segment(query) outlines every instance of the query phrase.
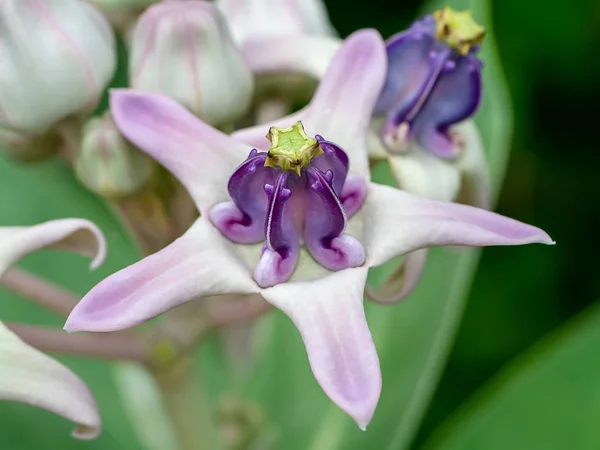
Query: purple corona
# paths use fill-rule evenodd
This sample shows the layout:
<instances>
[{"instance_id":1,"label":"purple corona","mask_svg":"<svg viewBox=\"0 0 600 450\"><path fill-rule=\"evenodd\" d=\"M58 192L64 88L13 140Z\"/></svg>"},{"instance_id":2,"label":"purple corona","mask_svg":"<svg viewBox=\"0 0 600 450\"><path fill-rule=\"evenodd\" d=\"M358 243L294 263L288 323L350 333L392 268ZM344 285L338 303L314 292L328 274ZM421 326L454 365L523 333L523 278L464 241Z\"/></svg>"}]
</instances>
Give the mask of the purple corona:
<instances>
[{"instance_id":1,"label":"purple corona","mask_svg":"<svg viewBox=\"0 0 600 450\"><path fill-rule=\"evenodd\" d=\"M263 287L272 286L288 280L294 271L299 256L300 244L304 243L313 258L324 267L333 271L363 265L365 257L364 249L358 240L344 233L347 219L359 209L364 199L367 184L352 182L345 186L349 162L346 153L337 145L318 135L314 138L307 137L301 121L287 128L271 127L267 136L271 143L270 149L264 153L253 149L246 160L235 170L228 183L228 191L233 201L216 205L211 212L211 220L224 236L235 242L246 244L264 242L262 255L256 267L254 277L258 284Z\"/></svg>"},{"instance_id":2,"label":"purple corona","mask_svg":"<svg viewBox=\"0 0 600 450\"><path fill-rule=\"evenodd\" d=\"M438 157L449 159L456 157L460 149L460 138L451 133L450 127L472 116L480 104L481 96L481 62L475 57L484 36L484 30L473 21L469 11L459 12L446 8L413 23L409 29L390 38L386 44L389 68L385 86L375 109L375 116L386 117L381 131L381 138L388 150L393 153L401 153L407 151L411 143L415 140Z\"/></svg>"}]
</instances>

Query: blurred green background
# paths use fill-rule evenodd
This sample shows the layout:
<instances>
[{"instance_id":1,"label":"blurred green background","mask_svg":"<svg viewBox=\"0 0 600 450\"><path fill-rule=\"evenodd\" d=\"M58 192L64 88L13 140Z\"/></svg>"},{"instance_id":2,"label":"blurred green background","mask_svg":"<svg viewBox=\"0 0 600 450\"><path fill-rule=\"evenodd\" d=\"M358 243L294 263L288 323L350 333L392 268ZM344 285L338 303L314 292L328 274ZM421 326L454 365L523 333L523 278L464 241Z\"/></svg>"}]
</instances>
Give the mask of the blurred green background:
<instances>
[{"instance_id":1,"label":"blurred green background","mask_svg":"<svg viewBox=\"0 0 600 450\"><path fill-rule=\"evenodd\" d=\"M552 249L541 247L488 248L484 251L450 358L414 446L418 448L426 436L456 408L511 360L548 333L597 300L600 293L600 262L594 253L600 246L600 209L598 205L599 188L597 175L600 165L600 147L598 138L597 111L600 98L600 4L597 0L496 0L491 2L497 45L513 103L515 123L510 162L497 209L502 214L535 224L549 232L558 244ZM374 0L349 3L344 0L326 0L332 21L343 36L360 27L376 27L386 38L406 27L423 8L423 1Z\"/></svg>"}]
</instances>

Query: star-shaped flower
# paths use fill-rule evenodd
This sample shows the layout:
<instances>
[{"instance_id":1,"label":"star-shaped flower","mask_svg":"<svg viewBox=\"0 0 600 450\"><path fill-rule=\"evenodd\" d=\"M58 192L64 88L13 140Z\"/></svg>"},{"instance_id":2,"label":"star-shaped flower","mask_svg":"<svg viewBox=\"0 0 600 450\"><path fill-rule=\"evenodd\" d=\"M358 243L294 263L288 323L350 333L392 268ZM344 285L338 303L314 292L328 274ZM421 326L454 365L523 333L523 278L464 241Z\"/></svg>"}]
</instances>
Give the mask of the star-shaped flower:
<instances>
[{"instance_id":1,"label":"star-shaped flower","mask_svg":"<svg viewBox=\"0 0 600 450\"><path fill-rule=\"evenodd\" d=\"M290 317L302 335L313 374L328 396L363 428L370 422L380 395L381 377L378 357L364 316L363 299L368 269L417 249L441 245L517 245L535 242L552 243L551 239L540 229L472 207L423 199L390 187L370 182L366 138L372 111L387 75L385 46L377 31L363 30L349 37L335 58L308 108L273 125L284 129L301 120L308 136L314 136L323 152L311 159L298 176L292 169L264 166L271 144L265 136L270 127L261 126L238 133L236 140L205 124L175 102L164 97L127 90L113 91L111 105L115 121L127 138L170 170L188 189L202 215L183 236L164 249L112 275L93 288L74 309L65 326L68 331L110 331L132 327L181 304L207 296L229 293L259 295Z\"/></svg>"}]
</instances>

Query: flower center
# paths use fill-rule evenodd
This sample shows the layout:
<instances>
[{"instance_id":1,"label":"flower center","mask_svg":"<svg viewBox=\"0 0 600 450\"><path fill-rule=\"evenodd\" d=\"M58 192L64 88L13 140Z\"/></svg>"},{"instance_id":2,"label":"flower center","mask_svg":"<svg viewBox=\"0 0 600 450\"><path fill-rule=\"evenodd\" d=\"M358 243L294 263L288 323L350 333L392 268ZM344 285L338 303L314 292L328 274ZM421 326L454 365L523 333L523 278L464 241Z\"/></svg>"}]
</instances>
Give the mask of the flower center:
<instances>
[{"instance_id":1,"label":"flower center","mask_svg":"<svg viewBox=\"0 0 600 450\"><path fill-rule=\"evenodd\" d=\"M473 46L482 44L485 34L484 28L477 24L472 17L470 9L462 12L455 11L450 6L432 13L436 21L436 37L439 41L443 42L463 55L467 55Z\"/></svg>"},{"instance_id":2,"label":"flower center","mask_svg":"<svg viewBox=\"0 0 600 450\"><path fill-rule=\"evenodd\" d=\"M314 158L323 152L316 139L308 136L305 132L302 122L299 121L288 128L271 127L266 137L271 142L271 146L267 153L267 157L265 163L266 167L280 168L293 171L300 177L302 167L307 167Z\"/></svg>"},{"instance_id":3,"label":"flower center","mask_svg":"<svg viewBox=\"0 0 600 450\"><path fill-rule=\"evenodd\" d=\"M210 217L213 224L230 240L238 243L247 244L263 242L262 254L256 266L254 278L261 287L268 287L288 280L294 272L303 245L318 264L330 270L338 270L362 265L365 259L364 250L360 242L345 233L347 219L360 209L366 193L366 181L359 177L352 177L347 184L349 162L346 153L337 145L318 135L313 138L306 135L302 123L298 122L288 128L271 127L267 136L271 143L268 152L252 150L245 161L233 172L228 184L228 190L233 202L218 204L211 210Z\"/></svg>"}]
</instances>

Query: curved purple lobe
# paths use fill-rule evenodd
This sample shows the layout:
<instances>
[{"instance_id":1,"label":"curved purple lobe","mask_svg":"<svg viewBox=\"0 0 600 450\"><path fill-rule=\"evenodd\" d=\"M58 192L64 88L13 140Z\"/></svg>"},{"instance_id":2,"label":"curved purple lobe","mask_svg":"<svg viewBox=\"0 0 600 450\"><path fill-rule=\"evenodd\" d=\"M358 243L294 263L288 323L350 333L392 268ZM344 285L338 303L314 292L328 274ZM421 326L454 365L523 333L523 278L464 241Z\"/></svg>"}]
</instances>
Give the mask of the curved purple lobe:
<instances>
[{"instance_id":1,"label":"curved purple lobe","mask_svg":"<svg viewBox=\"0 0 600 450\"><path fill-rule=\"evenodd\" d=\"M349 159L346 153L336 144L330 141L325 140L322 136L316 135L315 137L324 153L318 156L312 160L310 165L319 169L324 173L331 170L333 174L333 179L332 183L335 193L339 196L343 188L348 173Z\"/></svg>"},{"instance_id":2,"label":"curved purple lobe","mask_svg":"<svg viewBox=\"0 0 600 450\"><path fill-rule=\"evenodd\" d=\"M473 54L450 58L438 79L432 91L413 122L415 135L423 145L439 157L446 158L451 158L456 156L457 149L448 133L449 127L466 119L475 113L480 103L481 97L481 63Z\"/></svg>"},{"instance_id":3,"label":"curved purple lobe","mask_svg":"<svg viewBox=\"0 0 600 450\"><path fill-rule=\"evenodd\" d=\"M260 242L264 239L265 219L268 207L268 198L264 189L265 184L272 184L277 174L273 168L264 166L267 153L252 150L245 162L238 167L230 178L228 185L228 191L234 203L222 203L215 206L210 213L211 221L227 238L235 242L247 244Z\"/></svg>"},{"instance_id":4,"label":"curved purple lobe","mask_svg":"<svg viewBox=\"0 0 600 450\"><path fill-rule=\"evenodd\" d=\"M268 198L268 208L264 227L265 245L260 259L255 270L255 280L262 287L267 287L287 281L291 276L295 268L299 253L299 237L294 224L293 212L294 208L289 201L292 196L292 191L286 187L289 177L296 176L287 172L281 172L277 176L274 184L264 184L264 191Z\"/></svg>"},{"instance_id":5,"label":"curved purple lobe","mask_svg":"<svg viewBox=\"0 0 600 450\"><path fill-rule=\"evenodd\" d=\"M362 176L348 176L345 182L339 197L345 211L347 219L351 218L355 214L356 214L363 204L365 200L368 188L367 183Z\"/></svg>"},{"instance_id":6,"label":"curved purple lobe","mask_svg":"<svg viewBox=\"0 0 600 450\"><path fill-rule=\"evenodd\" d=\"M422 21L416 22L409 29L390 38L386 43L386 48L388 59L388 70L385 84L374 111L374 115L384 115L393 110L399 116L406 115L418 100L424 85L431 73L431 67L429 59L429 54L435 43L435 19L431 16L427 16Z\"/></svg>"},{"instance_id":7,"label":"curved purple lobe","mask_svg":"<svg viewBox=\"0 0 600 450\"><path fill-rule=\"evenodd\" d=\"M343 234L346 223L346 214L343 207L332 186L333 173L329 171L324 174L320 169L313 167L307 168L308 184L305 194L306 202L306 207L304 227L304 242L312 256L322 265L331 270L340 270L345 268L359 266L364 263L364 250L360 242L348 235Z\"/></svg>"}]
</instances>

